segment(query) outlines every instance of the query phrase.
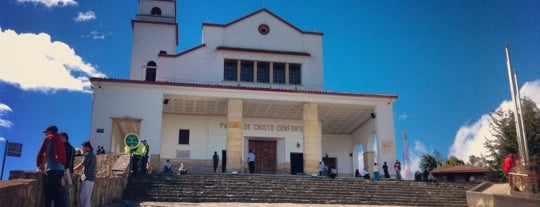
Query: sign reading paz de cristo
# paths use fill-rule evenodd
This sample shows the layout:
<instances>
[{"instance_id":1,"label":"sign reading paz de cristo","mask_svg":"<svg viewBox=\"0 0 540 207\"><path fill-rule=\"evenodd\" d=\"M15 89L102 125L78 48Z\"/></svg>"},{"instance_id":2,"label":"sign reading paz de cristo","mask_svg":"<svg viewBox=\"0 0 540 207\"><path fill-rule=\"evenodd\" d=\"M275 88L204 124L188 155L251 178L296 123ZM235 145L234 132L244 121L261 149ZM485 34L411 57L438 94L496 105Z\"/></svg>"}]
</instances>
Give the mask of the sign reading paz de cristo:
<instances>
[{"instance_id":1,"label":"sign reading paz de cristo","mask_svg":"<svg viewBox=\"0 0 540 207\"><path fill-rule=\"evenodd\" d=\"M131 148L135 148L139 143L139 137L135 134L131 133L127 135L126 136L124 140L125 144L125 145Z\"/></svg>"}]
</instances>

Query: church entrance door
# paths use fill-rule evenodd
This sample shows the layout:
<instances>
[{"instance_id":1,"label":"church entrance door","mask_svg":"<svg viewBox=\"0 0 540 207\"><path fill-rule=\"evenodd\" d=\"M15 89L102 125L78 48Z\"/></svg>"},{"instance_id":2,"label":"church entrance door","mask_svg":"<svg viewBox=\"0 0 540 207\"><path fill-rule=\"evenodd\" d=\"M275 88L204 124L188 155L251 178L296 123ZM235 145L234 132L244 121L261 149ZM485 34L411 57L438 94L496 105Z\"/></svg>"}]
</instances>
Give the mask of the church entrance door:
<instances>
[{"instance_id":1,"label":"church entrance door","mask_svg":"<svg viewBox=\"0 0 540 207\"><path fill-rule=\"evenodd\" d=\"M277 140L249 140L249 149L255 153L255 173L271 174L275 174L277 171Z\"/></svg>"}]
</instances>

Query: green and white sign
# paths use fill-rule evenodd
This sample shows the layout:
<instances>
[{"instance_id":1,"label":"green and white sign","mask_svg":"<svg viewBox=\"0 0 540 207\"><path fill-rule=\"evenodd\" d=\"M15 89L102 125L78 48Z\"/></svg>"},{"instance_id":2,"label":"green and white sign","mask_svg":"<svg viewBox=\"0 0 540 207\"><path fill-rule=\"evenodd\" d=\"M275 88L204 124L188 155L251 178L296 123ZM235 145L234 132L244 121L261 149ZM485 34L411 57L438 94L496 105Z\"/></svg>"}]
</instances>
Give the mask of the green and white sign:
<instances>
[{"instance_id":1,"label":"green and white sign","mask_svg":"<svg viewBox=\"0 0 540 207\"><path fill-rule=\"evenodd\" d=\"M139 144L140 138L139 139L138 135L132 133L127 135L126 136L124 140L125 145L133 149L134 148Z\"/></svg>"}]
</instances>

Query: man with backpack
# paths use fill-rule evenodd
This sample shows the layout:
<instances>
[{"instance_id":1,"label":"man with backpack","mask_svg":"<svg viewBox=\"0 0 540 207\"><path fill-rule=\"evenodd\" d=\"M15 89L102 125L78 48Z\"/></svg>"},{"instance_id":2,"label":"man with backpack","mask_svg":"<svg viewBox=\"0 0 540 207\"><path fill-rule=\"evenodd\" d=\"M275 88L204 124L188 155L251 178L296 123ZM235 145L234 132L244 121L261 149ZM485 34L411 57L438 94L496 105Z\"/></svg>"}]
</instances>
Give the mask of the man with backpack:
<instances>
[{"instance_id":1,"label":"man with backpack","mask_svg":"<svg viewBox=\"0 0 540 207\"><path fill-rule=\"evenodd\" d=\"M52 124L44 130L45 136L37 155L36 162L39 173L43 173L45 177L44 182L46 192L45 195L45 206L49 207L53 202L55 207L65 207L66 195L65 190L61 183L64 173L66 162L66 153L64 145L58 132L58 128Z\"/></svg>"}]
</instances>

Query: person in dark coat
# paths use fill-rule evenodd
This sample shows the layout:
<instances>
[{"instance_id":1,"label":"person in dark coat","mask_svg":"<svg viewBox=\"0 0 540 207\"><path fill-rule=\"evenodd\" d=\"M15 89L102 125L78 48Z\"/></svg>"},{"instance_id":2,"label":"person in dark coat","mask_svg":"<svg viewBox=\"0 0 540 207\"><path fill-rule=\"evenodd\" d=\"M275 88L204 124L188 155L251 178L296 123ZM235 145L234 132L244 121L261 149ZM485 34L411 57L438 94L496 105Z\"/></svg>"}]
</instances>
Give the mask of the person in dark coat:
<instances>
[{"instance_id":1,"label":"person in dark coat","mask_svg":"<svg viewBox=\"0 0 540 207\"><path fill-rule=\"evenodd\" d=\"M217 169L219 161L219 156L215 150L213 157L212 156L213 161L213 165L214 173L218 172L217 171Z\"/></svg>"},{"instance_id":2,"label":"person in dark coat","mask_svg":"<svg viewBox=\"0 0 540 207\"><path fill-rule=\"evenodd\" d=\"M386 179L390 178L388 170L387 162L384 162L383 166L382 166L384 174L384 178L388 178Z\"/></svg>"}]
</instances>

